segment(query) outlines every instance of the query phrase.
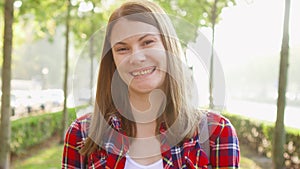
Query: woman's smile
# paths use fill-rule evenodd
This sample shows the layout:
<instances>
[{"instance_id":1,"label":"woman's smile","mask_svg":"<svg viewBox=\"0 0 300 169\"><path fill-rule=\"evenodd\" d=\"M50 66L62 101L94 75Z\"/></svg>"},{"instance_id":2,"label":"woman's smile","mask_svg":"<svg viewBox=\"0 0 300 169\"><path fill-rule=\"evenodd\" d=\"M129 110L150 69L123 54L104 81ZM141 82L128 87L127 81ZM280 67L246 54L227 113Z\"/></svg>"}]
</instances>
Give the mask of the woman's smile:
<instances>
[{"instance_id":1,"label":"woman's smile","mask_svg":"<svg viewBox=\"0 0 300 169\"><path fill-rule=\"evenodd\" d=\"M135 70L129 73L135 78L142 78L147 77L147 76L152 74L156 69L156 66L152 66L150 67L143 68L136 70Z\"/></svg>"}]
</instances>

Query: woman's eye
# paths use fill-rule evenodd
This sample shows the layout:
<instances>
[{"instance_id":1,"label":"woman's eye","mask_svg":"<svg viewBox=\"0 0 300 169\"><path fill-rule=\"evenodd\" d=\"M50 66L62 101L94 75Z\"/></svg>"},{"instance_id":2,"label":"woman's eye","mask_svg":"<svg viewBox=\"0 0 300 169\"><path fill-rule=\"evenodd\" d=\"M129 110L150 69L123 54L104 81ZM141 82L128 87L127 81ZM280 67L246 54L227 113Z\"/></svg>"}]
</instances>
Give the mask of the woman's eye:
<instances>
[{"instance_id":1,"label":"woman's eye","mask_svg":"<svg viewBox=\"0 0 300 169\"><path fill-rule=\"evenodd\" d=\"M119 52L123 52L129 49L125 47L120 47L122 48L117 48L116 51Z\"/></svg>"},{"instance_id":2,"label":"woman's eye","mask_svg":"<svg viewBox=\"0 0 300 169\"><path fill-rule=\"evenodd\" d=\"M155 42L154 40L147 40L143 42L143 45L146 45L144 46L149 45Z\"/></svg>"}]
</instances>

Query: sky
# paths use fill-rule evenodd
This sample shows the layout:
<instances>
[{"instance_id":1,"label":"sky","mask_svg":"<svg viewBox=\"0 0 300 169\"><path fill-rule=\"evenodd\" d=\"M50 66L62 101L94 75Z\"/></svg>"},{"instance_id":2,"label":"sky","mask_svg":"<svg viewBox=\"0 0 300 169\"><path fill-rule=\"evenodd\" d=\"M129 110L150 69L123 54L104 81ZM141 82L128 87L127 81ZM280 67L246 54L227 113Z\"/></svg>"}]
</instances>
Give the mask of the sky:
<instances>
[{"instance_id":1,"label":"sky","mask_svg":"<svg viewBox=\"0 0 300 169\"><path fill-rule=\"evenodd\" d=\"M227 8L222 11L220 23L216 27L216 49L220 58L224 63L229 64L234 60L240 62L245 62L252 57L260 57L274 55L280 52L283 28L284 6L284 0L237 0L237 5ZM300 16L300 0L291 0L290 25L290 48L300 47L300 22L296 18Z\"/></svg>"}]
</instances>

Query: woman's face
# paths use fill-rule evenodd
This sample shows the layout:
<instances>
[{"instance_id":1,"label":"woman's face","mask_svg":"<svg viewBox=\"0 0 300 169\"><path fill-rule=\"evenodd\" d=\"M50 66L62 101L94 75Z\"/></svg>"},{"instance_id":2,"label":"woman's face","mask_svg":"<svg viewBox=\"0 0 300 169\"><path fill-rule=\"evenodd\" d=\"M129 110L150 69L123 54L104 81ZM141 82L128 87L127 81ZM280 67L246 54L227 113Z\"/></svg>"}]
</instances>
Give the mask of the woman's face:
<instances>
[{"instance_id":1,"label":"woman's face","mask_svg":"<svg viewBox=\"0 0 300 169\"><path fill-rule=\"evenodd\" d=\"M135 21L130 21L126 19L120 19L113 27L111 33L111 39L110 39L114 61L117 67L118 72L123 80L129 87L129 91L141 94L149 93L154 89L160 88L164 81L166 74L166 51L164 47L161 39L161 35L158 29L152 25L141 22Z\"/></svg>"}]
</instances>

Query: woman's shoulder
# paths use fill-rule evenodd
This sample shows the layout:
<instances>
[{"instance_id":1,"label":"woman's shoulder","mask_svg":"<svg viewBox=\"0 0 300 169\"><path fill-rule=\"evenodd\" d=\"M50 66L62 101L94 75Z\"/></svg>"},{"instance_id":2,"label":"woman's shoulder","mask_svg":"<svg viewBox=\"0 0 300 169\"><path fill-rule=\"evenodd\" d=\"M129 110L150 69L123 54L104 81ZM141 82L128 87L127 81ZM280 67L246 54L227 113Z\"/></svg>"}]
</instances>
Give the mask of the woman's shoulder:
<instances>
[{"instance_id":1,"label":"woman's shoulder","mask_svg":"<svg viewBox=\"0 0 300 169\"><path fill-rule=\"evenodd\" d=\"M89 126L90 126L91 119L92 117L92 113L88 113L86 114L85 114L77 118L73 121L69 127L68 131L71 132L81 132L83 134L87 134Z\"/></svg>"},{"instance_id":2,"label":"woman's shoulder","mask_svg":"<svg viewBox=\"0 0 300 169\"><path fill-rule=\"evenodd\" d=\"M208 111L206 114L206 115L208 119L208 123L212 125L221 125L230 123L230 120L228 119L219 112L215 111Z\"/></svg>"},{"instance_id":3,"label":"woman's shoulder","mask_svg":"<svg viewBox=\"0 0 300 169\"><path fill-rule=\"evenodd\" d=\"M70 126L69 127L68 131L71 132L80 132L82 136L83 135L88 135L89 127L90 127L93 116L93 113L87 113L83 115L82 115L74 120ZM108 123L110 126L116 130L120 130L121 126L121 121L119 117L115 114L111 114L108 119Z\"/></svg>"},{"instance_id":4,"label":"woman's shoulder","mask_svg":"<svg viewBox=\"0 0 300 169\"><path fill-rule=\"evenodd\" d=\"M89 114L86 114L75 119L71 124L66 132L65 139L65 146L74 148L77 150L83 146L84 141L88 136L88 131L90 123L91 116L90 112Z\"/></svg>"},{"instance_id":5,"label":"woman's shoulder","mask_svg":"<svg viewBox=\"0 0 300 169\"><path fill-rule=\"evenodd\" d=\"M89 124L91 120L92 116L92 113L89 113L85 114L79 117L77 117L73 123L77 124L78 125L85 124Z\"/></svg>"},{"instance_id":6,"label":"woman's shoulder","mask_svg":"<svg viewBox=\"0 0 300 169\"><path fill-rule=\"evenodd\" d=\"M199 126L203 128L204 127L205 129L206 125L208 128L210 140L215 140L219 138L236 137L236 132L234 127L231 123L229 119L222 115L221 113L213 111L206 110L201 112L204 114L204 120L201 120ZM205 123L206 124L201 124L201 123Z\"/></svg>"},{"instance_id":7,"label":"woman's shoulder","mask_svg":"<svg viewBox=\"0 0 300 169\"><path fill-rule=\"evenodd\" d=\"M77 121L81 122L80 121L90 120L92 116L92 112L88 113L86 113L76 118L76 122Z\"/></svg>"},{"instance_id":8,"label":"woman's shoulder","mask_svg":"<svg viewBox=\"0 0 300 169\"><path fill-rule=\"evenodd\" d=\"M206 110L200 110L201 114L202 114L200 122L201 123L204 119L207 120L208 125L220 125L229 124L230 122L230 120L224 116L219 112L218 111Z\"/></svg>"}]
</instances>

